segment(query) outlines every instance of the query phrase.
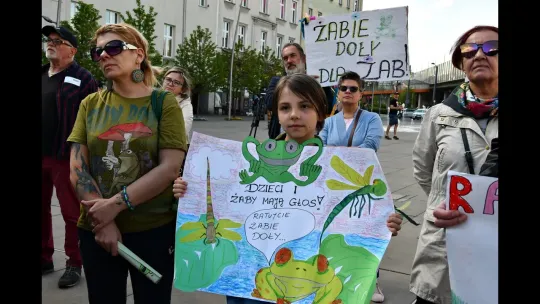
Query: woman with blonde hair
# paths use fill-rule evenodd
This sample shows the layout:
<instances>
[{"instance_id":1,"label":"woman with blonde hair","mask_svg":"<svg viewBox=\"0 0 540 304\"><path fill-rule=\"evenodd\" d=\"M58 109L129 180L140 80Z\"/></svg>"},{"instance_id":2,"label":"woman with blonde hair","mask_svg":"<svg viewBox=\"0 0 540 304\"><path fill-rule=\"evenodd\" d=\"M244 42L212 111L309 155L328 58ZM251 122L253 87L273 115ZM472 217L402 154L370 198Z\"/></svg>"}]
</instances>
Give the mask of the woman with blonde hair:
<instances>
[{"instance_id":1,"label":"woman with blonde hair","mask_svg":"<svg viewBox=\"0 0 540 304\"><path fill-rule=\"evenodd\" d=\"M163 81L163 89L164 89L174 94L183 113L188 147L192 135L193 115L193 108L190 97L191 93L191 80L187 71L180 67L175 66L168 69L165 73Z\"/></svg>"},{"instance_id":2,"label":"woman with blonde hair","mask_svg":"<svg viewBox=\"0 0 540 304\"><path fill-rule=\"evenodd\" d=\"M108 24L99 28L93 39L94 46L90 52L92 60L98 63L109 83L108 89L90 95L82 101L73 130L68 140L71 144L71 181L82 204L80 217L78 222L81 254L88 288L89 303L125 303L128 271L131 277L135 303L170 303L174 266L174 243L176 211L173 207L172 183L177 176L187 148L185 126L182 112L173 94L152 88L158 83L148 57L148 42L133 26L125 24ZM118 241L122 243L162 275L162 280L155 284L118 255Z\"/></svg>"}]
</instances>

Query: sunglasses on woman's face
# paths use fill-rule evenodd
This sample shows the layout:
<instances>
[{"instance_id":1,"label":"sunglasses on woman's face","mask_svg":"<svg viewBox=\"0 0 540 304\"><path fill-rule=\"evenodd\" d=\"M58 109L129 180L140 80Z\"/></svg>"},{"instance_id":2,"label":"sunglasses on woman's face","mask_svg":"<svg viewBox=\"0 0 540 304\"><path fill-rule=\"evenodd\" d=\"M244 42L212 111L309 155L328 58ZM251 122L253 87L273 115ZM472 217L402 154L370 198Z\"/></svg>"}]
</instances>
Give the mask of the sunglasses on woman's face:
<instances>
[{"instance_id":1,"label":"sunglasses on woman's face","mask_svg":"<svg viewBox=\"0 0 540 304\"><path fill-rule=\"evenodd\" d=\"M359 88L355 86L340 86L340 91L345 92L348 90L352 93L358 92Z\"/></svg>"},{"instance_id":2,"label":"sunglasses on woman's face","mask_svg":"<svg viewBox=\"0 0 540 304\"><path fill-rule=\"evenodd\" d=\"M104 51L110 56L115 56L119 54L124 50L128 49L133 50L139 49L135 46L127 43L120 40L113 40L109 42L103 47L94 47L90 50L90 54L91 58L95 63L101 60L101 56Z\"/></svg>"},{"instance_id":3,"label":"sunglasses on woman's face","mask_svg":"<svg viewBox=\"0 0 540 304\"><path fill-rule=\"evenodd\" d=\"M474 57L480 48L482 49L483 53L487 56L494 56L499 53L498 52L498 40L490 40L492 41L487 41L482 44L472 43L466 43L461 45L460 48L463 57L469 59Z\"/></svg>"}]
</instances>

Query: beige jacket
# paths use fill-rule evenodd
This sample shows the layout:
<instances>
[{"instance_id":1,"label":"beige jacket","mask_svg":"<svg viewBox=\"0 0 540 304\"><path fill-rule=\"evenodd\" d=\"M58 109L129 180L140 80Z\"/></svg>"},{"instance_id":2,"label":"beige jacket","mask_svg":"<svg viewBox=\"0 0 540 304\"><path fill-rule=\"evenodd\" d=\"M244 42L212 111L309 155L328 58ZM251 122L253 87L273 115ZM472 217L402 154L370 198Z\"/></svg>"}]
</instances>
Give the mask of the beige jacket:
<instances>
[{"instance_id":1,"label":"beige jacket","mask_svg":"<svg viewBox=\"0 0 540 304\"><path fill-rule=\"evenodd\" d=\"M183 115L184 119L186 134L187 143L189 144L192 136L193 131L192 128L194 115L193 114L193 107L191 103L190 97L183 99L179 94L176 98L178 102L179 106L182 110Z\"/></svg>"},{"instance_id":2,"label":"beige jacket","mask_svg":"<svg viewBox=\"0 0 540 304\"><path fill-rule=\"evenodd\" d=\"M434 224L433 211L446 197L447 174L449 170L468 173L469 171L465 156L465 149L460 128L465 128L473 159L474 173L478 174L490 150L491 139L498 137L498 118L494 117L487 124L485 135L475 119L463 115L443 104L437 104L429 109L426 113L413 149L413 162L414 176L428 197L426 210L423 223L418 242L416 255L414 259L411 274L410 291L426 300L436 303L445 304L451 304L451 294L449 280L444 229L437 228Z\"/></svg>"}]
</instances>

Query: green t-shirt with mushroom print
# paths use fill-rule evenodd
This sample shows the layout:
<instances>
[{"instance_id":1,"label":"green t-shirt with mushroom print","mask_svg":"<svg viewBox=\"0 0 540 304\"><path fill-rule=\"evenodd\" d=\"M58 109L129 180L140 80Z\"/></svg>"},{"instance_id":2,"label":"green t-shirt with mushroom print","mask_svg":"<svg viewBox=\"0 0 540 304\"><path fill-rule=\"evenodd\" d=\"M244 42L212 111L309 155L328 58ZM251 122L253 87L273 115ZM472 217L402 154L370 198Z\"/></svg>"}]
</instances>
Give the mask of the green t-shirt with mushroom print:
<instances>
[{"instance_id":1,"label":"green t-shirt with mushroom print","mask_svg":"<svg viewBox=\"0 0 540 304\"><path fill-rule=\"evenodd\" d=\"M186 135L183 114L172 94L167 93L163 101L161 118L158 135L158 122L150 101L150 96L138 98L125 98L112 91L101 91L89 95L81 102L76 120L72 132L67 141L86 145L89 150L89 169L91 175L98 185L104 198L109 198L120 192L123 186L128 186L158 165L159 149L180 149L186 151L187 147ZM173 200L172 183L167 189L149 201L139 205L132 211L127 209L118 214L115 220L118 227L122 233L143 231L159 227L175 219L177 212L172 208ZM77 225L82 229L92 230L87 218L85 210L81 207L81 214Z\"/></svg>"}]
</instances>

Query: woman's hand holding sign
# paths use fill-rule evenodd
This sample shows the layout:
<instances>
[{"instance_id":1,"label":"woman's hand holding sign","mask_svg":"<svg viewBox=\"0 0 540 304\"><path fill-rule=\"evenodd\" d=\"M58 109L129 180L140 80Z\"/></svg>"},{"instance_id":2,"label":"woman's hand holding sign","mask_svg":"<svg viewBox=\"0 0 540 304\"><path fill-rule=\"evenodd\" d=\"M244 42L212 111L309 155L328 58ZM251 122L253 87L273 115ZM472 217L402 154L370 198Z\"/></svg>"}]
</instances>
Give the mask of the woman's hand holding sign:
<instances>
[{"instance_id":1,"label":"woman's hand holding sign","mask_svg":"<svg viewBox=\"0 0 540 304\"><path fill-rule=\"evenodd\" d=\"M457 210L446 210L446 206L445 202L443 202L434 210L433 215L436 218L434 223L436 227L445 228L455 226L467 220L467 215Z\"/></svg>"}]
</instances>

